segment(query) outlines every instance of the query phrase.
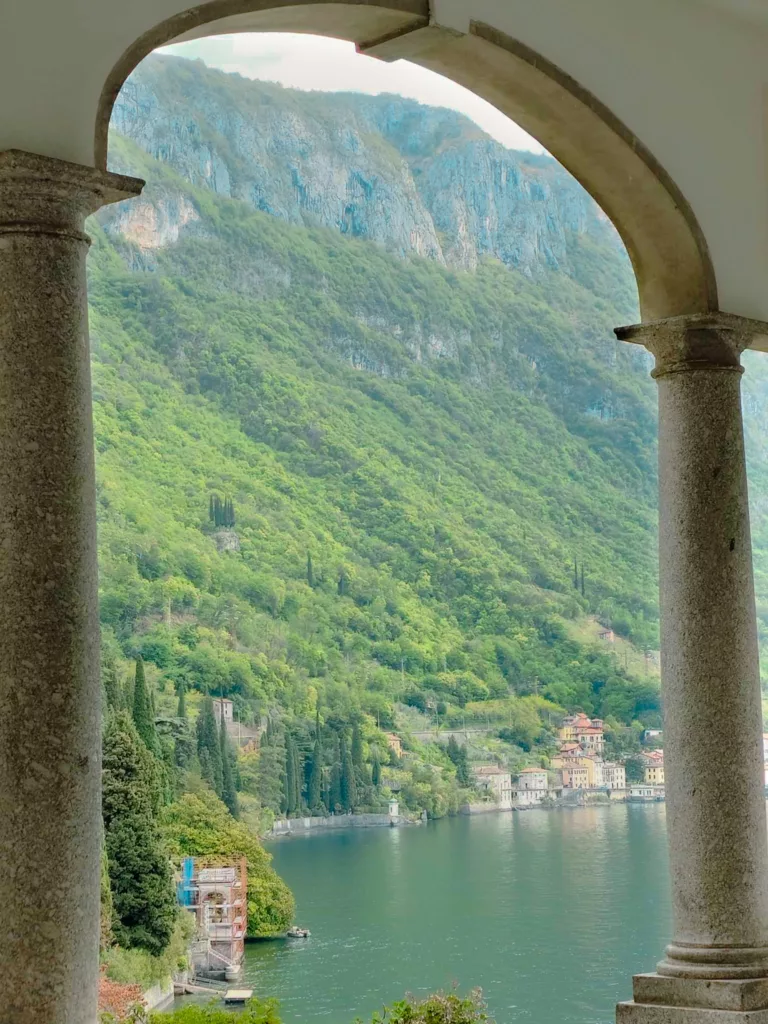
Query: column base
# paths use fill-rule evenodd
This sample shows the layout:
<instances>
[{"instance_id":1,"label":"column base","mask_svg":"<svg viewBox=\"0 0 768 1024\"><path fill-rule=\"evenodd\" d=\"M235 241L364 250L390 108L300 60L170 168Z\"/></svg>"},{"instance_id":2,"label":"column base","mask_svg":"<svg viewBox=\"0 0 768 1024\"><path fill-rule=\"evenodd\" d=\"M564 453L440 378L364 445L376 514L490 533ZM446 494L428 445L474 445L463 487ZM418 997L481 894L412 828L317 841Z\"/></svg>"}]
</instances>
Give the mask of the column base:
<instances>
[{"instance_id":1,"label":"column base","mask_svg":"<svg viewBox=\"0 0 768 1024\"><path fill-rule=\"evenodd\" d=\"M678 978L655 974L636 975L633 980L633 1001L618 1003L616 1014L617 1024L768 1024L768 978L734 980Z\"/></svg>"}]
</instances>

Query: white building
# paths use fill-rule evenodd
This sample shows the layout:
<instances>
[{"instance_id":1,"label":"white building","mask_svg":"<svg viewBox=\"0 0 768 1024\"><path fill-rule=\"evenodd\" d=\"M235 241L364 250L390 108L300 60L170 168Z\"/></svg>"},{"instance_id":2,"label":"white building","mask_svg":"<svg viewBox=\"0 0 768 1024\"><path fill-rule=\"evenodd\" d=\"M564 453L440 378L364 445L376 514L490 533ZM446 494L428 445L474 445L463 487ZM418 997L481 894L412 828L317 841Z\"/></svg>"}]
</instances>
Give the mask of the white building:
<instances>
[{"instance_id":1,"label":"white building","mask_svg":"<svg viewBox=\"0 0 768 1024\"><path fill-rule=\"evenodd\" d=\"M629 800L636 801L660 801L664 799L665 792L663 786L642 783L640 784L634 784L630 786L628 796Z\"/></svg>"},{"instance_id":2,"label":"white building","mask_svg":"<svg viewBox=\"0 0 768 1024\"><path fill-rule=\"evenodd\" d=\"M482 765L473 767L472 771L475 787L491 795L501 809L511 809L513 800L512 789L511 773L507 772L495 765Z\"/></svg>"},{"instance_id":3,"label":"white building","mask_svg":"<svg viewBox=\"0 0 768 1024\"><path fill-rule=\"evenodd\" d=\"M222 713L226 725L233 723L234 719L233 708L234 708L232 700L220 697L221 698L213 698L213 708L217 723L221 723Z\"/></svg>"},{"instance_id":4,"label":"white building","mask_svg":"<svg viewBox=\"0 0 768 1024\"><path fill-rule=\"evenodd\" d=\"M517 780L517 786L518 790L528 790L539 791L548 789L548 772L544 769L538 769L533 767L529 767L522 770L519 774Z\"/></svg>"},{"instance_id":5,"label":"white building","mask_svg":"<svg viewBox=\"0 0 768 1024\"><path fill-rule=\"evenodd\" d=\"M602 771L603 773L603 787L612 790L622 790L626 788L626 777L625 766L618 762L613 762L607 761L603 763Z\"/></svg>"},{"instance_id":6,"label":"white building","mask_svg":"<svg viewBox=\"0 0 768 1024\"><path fill-rule=\"evenodd\" d=\"M522 770L517 777L516 786L513 792L513 798L516 806L532 806L540 803L548 796L548 774L546 770L530 767Z\"/></svg>"}]
</instances>

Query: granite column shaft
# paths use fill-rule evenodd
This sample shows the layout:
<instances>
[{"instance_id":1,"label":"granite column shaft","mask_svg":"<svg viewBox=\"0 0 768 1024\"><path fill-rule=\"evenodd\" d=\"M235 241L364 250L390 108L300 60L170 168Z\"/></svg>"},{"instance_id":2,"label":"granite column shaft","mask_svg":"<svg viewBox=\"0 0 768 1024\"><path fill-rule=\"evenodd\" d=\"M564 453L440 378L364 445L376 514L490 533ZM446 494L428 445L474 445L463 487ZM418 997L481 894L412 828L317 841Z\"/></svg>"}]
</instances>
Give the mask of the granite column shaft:
<instances>
[{"instance_id":1,"label":"granite column shaft","mask_svg":"<svg viewBox=\"0 0 768 1024\"><path fill-rule=\"evenodd\" d=\"M2 1017L17 1024L91 1024L95 1022L98 966L100 819L100 705L94 465L85 270L88 239L84 232L85 217L101 205L139 192L140 182L13 150L0 154L0 868L3 922L0 931L0 976L3 980Z\"/></svg>"},{"instance_id":2,"label":"granite column shaft","mask_svg":"<svg viewBox=\"0 0 768 1024\"><path fill-rule=\"evenodd\" d=\"M641 1015L659 1020L700 1009L732 1013L750 992L754 1010L768 1005L768 842L763 781L762 717L745 457L740 394L740 354L749 342L748 322L716 313L709 317L683 317L620 331L618 336L643 342L655 356L659 399L660 585L665 781L674 935L655 974L635 978L635 1003L619 1005L619 1018Z\"/></svg>"}]
</instances>

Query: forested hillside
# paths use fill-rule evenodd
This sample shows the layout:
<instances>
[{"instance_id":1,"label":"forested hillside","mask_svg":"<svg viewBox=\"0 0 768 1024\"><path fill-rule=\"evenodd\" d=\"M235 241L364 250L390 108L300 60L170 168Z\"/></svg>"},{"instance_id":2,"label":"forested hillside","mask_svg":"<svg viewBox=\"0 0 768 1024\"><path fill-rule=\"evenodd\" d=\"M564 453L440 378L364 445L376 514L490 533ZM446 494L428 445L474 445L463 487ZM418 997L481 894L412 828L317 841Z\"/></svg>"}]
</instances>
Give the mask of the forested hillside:
<instances>
[{"instance_id":1,"label":"forested hillside","mask_svg":"<svg viewBox=\"0 0 768 1024\"><path fill-rule=\"evenodd\" d=\"M387 753L380 730L399 728L398 708L409 706L448 722L477 718L507 723L508 750L545 753L559 709L582 708L620 725L659 722L658 682L653 674L630 673L605 645L579 641L585 622L599 620L642 651L657 647L655 397L644 351L614 341L612 327L636 319L632 271L612 229L582 190L551 159L506 151L460 115L393 98L304 94L229 76L177 58L150 58L131 79L116 110L110 165L148 179L143 199L108 210L90 226L96 240L89 261L93 346L104 655L108 670L126 674L127 660L142 655L161 704L178 691L231 695L242 722L277 721L295 755L308 768L318 722L325 728L322 757L327 769L339 758L338 736L356 724L370 752ZM286 793L257 776L251 793L276 810ZM758 486L765 476L756 447Z\"/></svg>"}]
</instances>

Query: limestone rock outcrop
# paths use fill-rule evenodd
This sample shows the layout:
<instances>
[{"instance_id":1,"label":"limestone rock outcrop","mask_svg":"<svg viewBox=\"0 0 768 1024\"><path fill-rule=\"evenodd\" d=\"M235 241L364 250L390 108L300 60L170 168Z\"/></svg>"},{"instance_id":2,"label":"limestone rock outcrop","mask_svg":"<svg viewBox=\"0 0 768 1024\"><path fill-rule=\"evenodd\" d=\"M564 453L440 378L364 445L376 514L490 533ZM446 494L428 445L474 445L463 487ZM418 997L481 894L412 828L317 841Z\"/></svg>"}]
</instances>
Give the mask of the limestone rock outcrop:
<instances>
[{"instance_id":1,"label":"limestone rock outcrop","mask_svg":"<svg viewBox=\"0 0 768 1024\"><path fill-rule=\"evenodd\" d=\"M586 192L550 157L508 150L459 113L395 96L301 92L207 68L202 62L155 54L143 62L126 83L113 111L112 129L192 183L297 224L328 227L356 237L372 239L400 255L420 255L459 269L475 269L479 260L491 257L531 275L549 267L571 272L573 239L586 239L621 246L614 229ZM196 214L167 198L159 211L146 210L149 199L115 215L117 230L147 251L175 240L179 231L194 229ZM111 166L120 169L120 154L112 151Z\"/></svg>"}]
</instances>

